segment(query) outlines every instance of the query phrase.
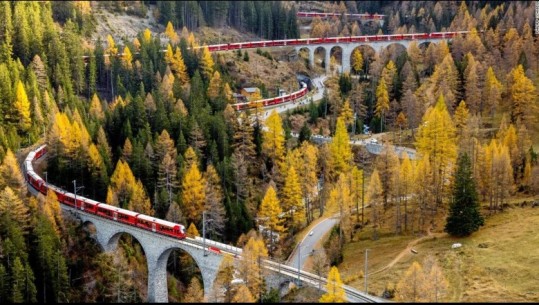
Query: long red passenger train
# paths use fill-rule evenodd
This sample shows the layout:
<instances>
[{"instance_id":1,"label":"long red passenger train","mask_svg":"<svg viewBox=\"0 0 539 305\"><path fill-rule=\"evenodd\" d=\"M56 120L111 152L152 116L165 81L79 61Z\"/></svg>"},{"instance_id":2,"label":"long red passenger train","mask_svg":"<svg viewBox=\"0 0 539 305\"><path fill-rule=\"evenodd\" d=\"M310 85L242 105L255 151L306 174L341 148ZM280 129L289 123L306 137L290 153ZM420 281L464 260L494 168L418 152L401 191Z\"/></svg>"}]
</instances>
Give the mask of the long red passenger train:
<instances>
[{"instance_id":1,"label":"long red passenger train","mask_svg":"<svg viewBox=\"0 0 539 305\"><path fill-rule=\"evenodd\" d=\"M46 145L42 145L34 151L30 152L24 162L24 175L29 185L39 192L46 196L48 191L55 192L59 202L76 209L118 222L138 227L150 231L180 239L186 238L185 228L184 225L178 224L139 213L106 204L68 192L46 182L34 171L32 162L40 158L46 154Z\"/></svg>"},{"instance_id":2,"label":"long red passenger train","mask_svg":"<svg viewBox=\"0 0 539 305\"><path fill-rule=\"evenodd\" d=\"M254 101L241 103L232 104L232 107L236 110L243 110L251 108L256 108L257 105L262 104L262 107L277 105L291 101L295 101L300 98L305 96L308 92L308 88L307 83L301 82L302 87L300 90L287 95Z\"/></svg>"}]
</instances>

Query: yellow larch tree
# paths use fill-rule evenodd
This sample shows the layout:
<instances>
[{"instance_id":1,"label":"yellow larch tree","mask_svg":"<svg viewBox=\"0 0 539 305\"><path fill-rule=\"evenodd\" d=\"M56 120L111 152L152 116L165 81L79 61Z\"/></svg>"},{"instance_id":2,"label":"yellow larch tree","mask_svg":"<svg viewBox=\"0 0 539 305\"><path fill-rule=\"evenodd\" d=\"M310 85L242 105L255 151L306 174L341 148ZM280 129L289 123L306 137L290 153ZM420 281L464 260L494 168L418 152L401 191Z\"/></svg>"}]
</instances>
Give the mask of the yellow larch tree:
<instances>
[{"instance_id":1,"label":"yellow larch tree","mask_svg":"<svg viewBox=\"0 0 539 305\"><path fill-rule=\"evenodd\" d=\"M389 208L390 204L390 198L397 199L397 185L399 165L399 158L395 150L394 146L390 143L386 143L383 147L381 152L376 158L375 163L375 167L378 171L379 176L382 183L383 195L383 202L384 212Z\"/></svg>"},{"instance_id":2,"label":"yellow larch tree","mask_svg":"<svg viewBox=\"0 0 539 305\"><path fill-rule=\"evenodd\" d=\"M208 86L208 97L213 100L217 98L221 92L221 88L222 86L220 73L217 71L215 71L212 76Z\"/></svg>"},{"instance_id":3,"label":"yellow larch tree","mask_svg":"<svg viewBox=\"0 0 539 305\"><path fill-rule=\"evenodd\" d=\"M263 280L264 274L260 264L262 259L266 259L268 256L268 251L262 238L258 236L254 237L251 237L243 248L242 255L239 263L238 270L240 278L244 280L245 285L252 294L255 299L259 296L263 288Z\"/></svg>"},{"instance_id":4,"label":"yellow larch tree","mask_svg":"<svg viewBox=\"0 0 539 305\"><path fill-rule=\"evenodd\" d=\"M426 289L425 289L427 301L436 303L445 296L449 287L449 283L443 273L442 269L438 264L435 258L428 256L424 261L424 273L425 283Z\"/></svg>"},{"instance_id":5,"label":"yellow larch tree","mask_svg":"<svg viewBox=\"0 0 539 305\"><path fill-rule=\"evenodd\" d=\"M24 132L28 131L31 126L32 122L31 120L30 105L26 91L22 82L18 81L17 83L16 94L14 105L18 118L18 126L19 130Z\"/></svg>"},{"instance_id":6,"label":"yellow larch tree","mask_svg":"<svg viewBox=\"0 0 539 305\"><path fill-rule=\"evenodd\" d=\"M493 195L490 202L491 204L491 210L498 210L499 207L502 207L506 200L512 192L514 188L513 174L513 170L511 166L511 161L508 147L502 144L500 145L495 145L496 140L492 139L493 145L492 149L494 150L491 159L491 170L493 185Z\"/></svg>"},{"instance_id":7,"label":"yellow larch tree","mask_svg":"<svg viewBox=\"0 0 539 305\"><path fill-rule=\"evenodd\" d=\"M383 122L385 115L389 110L390 102L389 98L389 94L387 88L384 78L381 78L376 90L376 96L377 100L375 110L375 115L381 119L380 127L382 129L380 130L382 133L383 129Z\"/></svg>"},{"instance_id":8,"label":"yellow larch tree","mask_svg":"<svg viewBox=\"0 0 539 305\"><path fill-rule=\"evenodd\" d=\"M339 173L346 173L350 170L350 166L352 161L352 154L349 137L346 129L344 120L341 116L337 120L335 134L332 141L329 146L331 154L331 162L334 175L333 178L337 178Z\"/></svg>"},{"instance_id":9,"label":"yellow larch tree","mask_svg":"<svg viewBox=\"0 0 539 305\"><path fill-rule=\"evenodd\" d=\"M118 54L118 49L112 36L109 34L107 37L108 46L106 50L106 52L109 56L116 56L117 52ZM110 64L111 60L109 57L109 62Z\"/></svg>"},{"instance_id":10,"label":"yellow larch tree","mask_svg":"<svg viewBox=\"0 0 539 305\"><path fill-rule=\"evenodd\" d=\"M198 157L195 152L193 148L190 145L186 150L184 154L184 159L186 163L185 166L187 169L194 165L197 166L198 166L199 162Z\"/></svg>"},{"instance_id":11,"label":"yellow larch tree","mask_svg":"<svg viewBox=\"0 0 539 305\"><path fill-rule=\"evenodd\" d=\"M231 303L234 292L234 288L231 282L234 278L235 269L236 271L233 255L225 254L222 259L213 285L212 294L214 297L214 302Z\"/></svg>"},{"instance_id":12,"label":"yellow larch tree","mask_svg":"<svg viewBox=\"0 0 539 305\"><path fill-rule=\"evenodd\" d=\"M325 203L324 210L324 216L329 217L333 216L334 214L338 212L338 208L339 208L338 204L339 196L337 188L334 185L329 193L329 194L328 198Z\"/></svg>"},{"instance_id":13,"label":"yellow larch tree","mask_svg":"<svg viewBox=\"0 0 539 305\"><path fill-rule=\"evenodd\" d=\"M94 94L91 101L90 108L89 112L91 116L99 120L103 120L104 118L104 114L102 104L99 98L95 92Z\"/></svg>"},{"instance_id":14,"label":"yellow larch tree","mask_svg":"<svg viewBox=\"0 0 539 305\"><path fill-rule=\"evenodd\" d=\"M190 47L196 51L194 52L196 52L199 46L194 36L193 32L190 32L187 38L187 42ZM183 34L183 29L182 32Z\"/></svg>"},{"instance_id":15,"label":"yellow larch tree","mask_svg":"<svg viewBox=\"0 0 539 305\"><path fill-rule=\"evenodd\" d=\"M123 146L122 151L121 157L124 161L129 163L131 159L133 151L132 143L131 142L129 138L126 138L126 139Z\"/></svg>"},{"instance_id":16,"label":"yellow larch tree","mask_svg":"<svg viewBox=\"0 0 539 305\"><path fill-rule=\"evenodd\" d=\"M135 178L128 164L121 159L120 159L117 164L112 176L111 175L110 184L107 196L107 203L113 205L137 211L144 214L153 215L153 211L148 197L142 185L141 181Z\"/></svg>"},{"instance_id":17,"label":"yellow larch tree","mask_svg":"<svg viewBox=\"0 0 539 305\"><path fill-rule=\"evenodd\" d=\"M493 116L500 103L501 99L501 95L503 90L503 86L500 81L496 78L496 76L492 67L489 67L486 73L483 90L482 98L484 105L484 111L491 117Z\"/></svg>"},{"instance_id":18,"label":"yellow larch tree","mask_svg":"<svg viewBox=\"0 0 539 305\"><path fill-rule=\"evenodd\" d=\"M58 234L64 227L63 217L62 214L61 207L55 192L49 190L43 200L43 204L44 210L48 210L46 211L47 216L51 222L55 226L55 230Z\"/></svg>"},{"instance_id":19,"label":"yellow larch tree","mask_svg":"<svg viewBox=\"0 0 539 305\"><path fill-rule=\"evenodd\" d=\"M136 52L139 52L140 50L141 44L138 38L136 36L133 40L133 42L132 42Z\"/></svg>"},{"instance_id":20,"label":"yellow larch tree","mask_svg":"<svg viewBox=\"0 0 539 305\"><path fill-rule=\"evenodd\" d=\"M285 220L290 218L291 222L287 222L289 228L299 229L304 225L306 219L304 202L302 196L302 192L301 187L298 176L294 167L290 166L287 172L285 180L285 184L283 188L282 195L282 208L286 214Z\"/></svg>"},{"instance_id":21,"label":"yellow larch tree","mask_svg":"<svg viewBox=\"0 0 539 305\"><path fill-rule=\"evenodd\" d=\"M447 110L444 96L441 94L434 108L429 108L423 117L416 139L416 145L417 151L420 157L426 154L429 154L434 181L431 182L434 187L436 207L441 206L443 198L449 198L449 184L456 161L457 153L456 133L454 125L450 115Z\"/></svg>"},{"instance_id":22,"label":"yellow larch tree","mask_svg":"<svg viewBox=\"0 0 539 305\"><path fill-rule=\"evenodd\" d=\"M299 149L301 153L301 162L298 166L298 172L299 178L301 182L302 192L306 204L307 220L310 221L312 216L309 216L311 212L311 202L315 197L318 191L317 186L318 188L317 164L318 166L318 148L314 145L306 141L302 143Z\"/></svg>"},{"instance_id":23,"label":"yellow larch tree","mask_svg":"<svg viewBox=\"0 0 539 305\"><path fill-rule=\"evenodd\" d=\"M353 64L352 65L355 72L358 73L362 70L363 66L363 58L361 53L359 49L357 48L353 51L352 56L352 60Z\"/></svg>"},{"instance_id":24,"label":"yellow larch tree","mask_svg":"<svg viewBox=\"0 0 539 305\"><path fill-rule=\"evenodd\" d=\"M167 24L165 31L165 35L169 38L170 42L174 45L178 43L179 41L179 37L174 29L174 28L171 22L169 21Z\"/></svg>"},{"instance_id":25,"label":"yellow larch tree","mask_svg":"<svg viewBox=\"0 0 539 305\"><path fill-rule=\"evenodd\" d=\"M171 62L171 70L175 72L176 78L179 78L180 82L184 85L190 83L189 74L188 76L187 69L180 48L176 47L174 54L173 59Z\"/></svg>"},{"instance_id":26,"label":"yellow larch tree","mask_svg":"<svg viewBox=\"0 0 539 305\"><path fill-rule=\"evenodd\" d=\"M412 164L407 153L403 152L402 162L400 164L398 184L399 186L399 195L400 193L399 201L403 203L404 207L403 215L404 219L404 231L407 232L408 228L408 200L409 196L412 192L414 183L414 169Z\"/></svg>"},{"instance_id":27,"label":"yellow larch tree","mask_svg":"<svg viewBox=\"0 0 539 305\"><path fill-rule=\"evenodd\" d=\"M124 49L122 59L122 63L124 67L128 70L132 70L133 66L132 67L133 56L128 46L125 46Z\"/></svg>"},{"instance_id":28,"label":"yellow larch tree","mask_svg":"<svg viewBox=\"0 0 539 305\"><path fill-rule=\"evenodd\" d=\"M143 41L144 43L148 43L151 42L152 36L151 31L147 28L146 28L143 33Z\"/></svg>"},{"instance_id":29,"label":"yellow larch tree","mask_svg":"<svg viewBox=\"0 0 539 305\"><path fill-rule=\"evenodd\" d=\"M199 279L196 277L192 277L190 283L184 296L183 302L188 303L202 303L205 301L203 288L200 283Z\"/></svg>"},{"instance_id":30,"label":"yellow larch tree","mask_svg":"<svg viewBox=\"0 0 539 305\"><path fill-rule=\"evenodd\" d=\"M383 191L379 175L376 168L372 173L370 178L369 185L368 185L366 198L370 205L371 209L371 217L370 222L373 228L373 235L374 239L378 239L378 229L380 225L380 207L382 204Z\"/></svg>"},{"instance_id":31,"label":"yellow larch tree","mask_svg":"<svg viewBox=\"0 0 539 305\"><path fill-rule=\"evenodd\" d=\"M214 70L214 62L210 52L207 45L204 45L200 61L200 66L202 74L205 78L206 80L210 80L213 74Z\"/></svg>"},{"instance_id":32,"label":"yellow larch tree","mask_svg":"<svg viewBox=\"0 0 539 305\"><path fill-rule=\"evenodd\" d=\"M233 303L255 303L256 299L250 291L248 287L244 284L240 284L230 302Z\"/></svg>"},{"instance_id":33,"label":"yellow larch tree","mask_svg":"<svg viewBox=\"0 0 539 305\"><path fill-rule=\"evenodd\" d=\"M273 161L274 165L278 165L284 158L285 149L284 144L285 140L281 117L279 115L276 110L272 110L270 116L266 119L265 124L268 130L264 130L263 135L262 152L267 156Z\"/></svg>"},{"instance_id":34,"label":"yellow larch tree","mask_svg":"<svg viewBox=\"0 0 539 305\"><path fill-rule=\"evenodd\" d=\"M460 144L463 139L467 127L467 123L469 116L469 112L466 104L464 100L462 100L456 109L453 117L455 125L457 140ZM460 148L464 147L464 145L459 145Z\"/></svg>"},{"instance_id":35,"label":"yellow larch tree","mask_svg":"<svg viewBox=\"0 0 539 305\"><path fill-rule=\"evenodd\" d=\"M422 266L417 262L414 261L405 273L404 275L398 283L396 287L397 295L397 300L401 301L412 302L421 302L427 301L427 285Z\"/></svg>"},{"instance_id":36,"label":"yellow larch tree","mask_svg":"<svg viewBox=\"0 0 539 305\"><path fill-rule=\"evenodd\" d=\"M337 207L337 211L341 218L339 235L341 240L345 242L352 237L352 219L351 215L352 209L352 198L350 188L350 174L340 173L339 178L334 188L337 190L337 199L336 203Z\"/></svg>"},{"instance_id":37,"label":"yellow larch tree","mask_svg":"<svg viewBox=\"0 0 539 305\"><path fill-rule=\"evenodd\" d=\"M172 49L172 47L169 42L169 44L167 44L167 48L164 56L165 62L170 65L171 65L172 62L174 57L174 53Z\"/></svg>"},{"instance_id":38,"label":"yellow larch tree","mask_svg":"<svg viewBox=\"0 0 539 305\"><path fill-rule=\"evenodd\" d=\"M521 153L518 146L519 141L516 128L513 124L509 124L509 126L505 127L501 124L501 125L497 135L498 139L508 148L511 159L511 162L514 172L518 170L521 164L521 160L519 156Z\"/></svg>"},{"instance_id":39,"label":"yellow larch tree","mask_svg":"<svg viewBox=\"0 0 539 305\"><path fill-rule=\"evenodd\" d=\"M511 112L511 121L516 124L518 121L528 127L532 126L531 124L536 122L537 102L536 101L537 94L536 89L533 83L525 74L522 65L519 65L511 71L509 76L507 88Z\"/></svg>"},{"instance_id":40,"label":"yellow larch tree","mask_svg":"<svg viewBox=\"0 0 539 305\"><path fill-rule=\"evenodd\" d=\"M0 190L1 190L8 186L18 194L21 196L27 192L26 183L25 179L19 166L19 164L15 156L9 147L0 166Z\"/></svg>"},{"instance_id":41,"label":"yellow larch tree","mask_svg":"<svg viewBox=\"0 0 539 305\"><path fill-rule=\"evenodd\" d=\"M391 100L394 98L395 94L395 82L394 80L397 73L397 68L395 64L392 60L389 60L389 61L382 71L382 78L384 81L386 88L388 92L388 99Z\"/></svg>"},{"instance_id":42,"label":"yellow larch tree","mask_svg":"<svg viewBox=\"0 0 539 305\"><path fill-rule=\"evenodd\" d=\"M360 223L359 217L360 213L360 209L359 205L361 201L361 213L363 216L365 190L364 187L364 173L363 169L359 169L356 165L351 169L350 192L352 203L356 209L356 224Z\"/></svg>"},{"instance_id":43,"label":"yellow larch tree","mask_svg":"<svg viewBox=\"0 0 539 305\"><path fill-rule=\"evenodd\" d=\"M186 232L188 236L193 237L193 238L198 236L199 238L200 234L195 225L193 222L191 222Z\"/></svg>"},{"instance_id":44,"label":"yellow larch tree","mask_svg":"<svg viewBox=\"0 0 539 305\"><path fill-rule=\"evenodd\" d=\"M107 170L104 163L103 158L99 151L98 147L95 144L91 143L88 149L87 158L87 165L86 165L89 170L91 174L91 178L92 188L97 188L97 183L101 183L106 184L108 179Z\"/></svg>"},{"instance_id":45,"label":"yellow larch tree","mask_svg":"<svg viewBox=\"0 0 539 305\"><path fill-rule=\"evenodd\" d=\"M349 125L353 123L354 121L354 114L350 106L350 103L348 99L347 98L344 102L342 107L340 111L340 115L338 116L342 117L346 125Z\"/></svg>"},{"instance_id":46,"label":"yellow larch tree","mask_svg":"<svg viewBox=\"0 0 539 305\"><path fill-rule=\"evenodd\" d=\"M137 179L136 183L132 188L132 194L129 203L127 207L130 210L145 214L150 216L154 216L154 212L152 208L151 203L145 191L141 181Z\"/></svg>"},{"instance_id":47,"label":"yellow larch tree","mask_svg":"<svg viewBox=\"0 0 539 305\"><path fill-rule=\"evenodd\" d=\"M345 292L338 268L336 266L332 266L328 274L326 287L326 293L322 295L322 296L319 300L320 303L342 303L346 302L346 296Z\"/></svg>"},{"instance_id":48,"label":"yellow larch tree","mask_svg":"<svg viewBox=\"0 0 539 305\"><path fill-rule=\"evenodd\" d=\"M274 233L278 233L281 237L280 236L281 241L283 239L283 235L286 229L283 224L285 219L281 217L283 212L281 205L276 193L275 189L270 185L267 190L261 203L259 209L257 216L260 225L263 225L266 229L270 231L270 244L273 246L275 242L273 236Z\"/></svg>"},{"instance_id":49,"label":"yellow larch tree","mask_svg":"<svg viewBox=\"0 0 539 305\"><path fill-rule=\"evenodd\" d=\"M7 217L15 222L17 226L25 231L29 229L30 223L30 216L28 207L24 204L18 195L7 185L0 193L0 215Z\"/></svg>"},{"instance_id":50,"label":"yellow larch tree","mask_svg":"<svg viewBox=\"0 0 539 305\"><path fill-rule=\"evenodd\" d=\"M181 199L188 222L201 223L202 213L205 201L205 194L204 190L205 180L202 176L198 168L198 165L195 163L188 168L182 180L181 187Z\"/></svg>"},{"instance_id":51,"label":"yellow larch tree","mask_svg":"<svg viewBox=\"0 0 539 305\"><path fill-rule=\"evenodd\" d=\"M468 63L466 68L464 72L465 82L465 93L467 105L473 115L474 114L483 113L483 102L481 98L480 83L479 77L477 73L479 64L475 60L472 54L468 53L466 56Z\"/></svg>"},{"instance_id":52,"label":"yellow larch tree","mask_svg":"<svg viewBox=\"0 0 539 305\"><path fill-rule=\"evenodd\" d=\"M425 225L427 214L426 216L427 210L434 211L434 197L433 172L429 156L427 152L422 158L417 161L417 165L415 167L414 176L413 193L417 195L413 197L417 207L412 210L412 219L416 219L416 211L418 210L420 214L417 221L419 224L417 229L426 231ZM415 220L413 220L412 227L413 234L414 232L414 227Z\"/></svg>"},{"instance_id":53,"label":"yellow larch tree","mask_svg":"<svg viewBox=\"0 0 539 305\"><path fill-rule=\"evenodd\" d=\"M225 83L223 87L223 94L225 98L228 103L234 103L235 101L234 102L233 92L228 83Z\"/></svg>"}]
</instances>

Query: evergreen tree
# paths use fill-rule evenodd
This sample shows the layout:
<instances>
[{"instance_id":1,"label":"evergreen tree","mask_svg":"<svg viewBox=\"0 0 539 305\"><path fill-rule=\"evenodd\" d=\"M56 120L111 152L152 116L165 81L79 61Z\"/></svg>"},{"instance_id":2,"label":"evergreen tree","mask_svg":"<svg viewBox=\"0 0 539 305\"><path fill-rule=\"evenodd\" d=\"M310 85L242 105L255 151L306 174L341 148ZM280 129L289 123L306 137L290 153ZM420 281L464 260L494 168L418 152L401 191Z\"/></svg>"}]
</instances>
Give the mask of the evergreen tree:
<instances>
[{"instance_id":1,"label":"evergreen tree","mask_svg":"<svg viewBox=\"0 0 539 305\"><path fill-rule=\"evenodd\" d=\"M472 176L471 164L468 155L465 153L460 155L457 164L457 169L454 176L453 201L450 207L449 215L445 227L445 231L451 235L459 237L467 236L478 230L480 226L484 225L484 219L480 213L480 207L474 178Z\"/></svg>"}]
</instances>

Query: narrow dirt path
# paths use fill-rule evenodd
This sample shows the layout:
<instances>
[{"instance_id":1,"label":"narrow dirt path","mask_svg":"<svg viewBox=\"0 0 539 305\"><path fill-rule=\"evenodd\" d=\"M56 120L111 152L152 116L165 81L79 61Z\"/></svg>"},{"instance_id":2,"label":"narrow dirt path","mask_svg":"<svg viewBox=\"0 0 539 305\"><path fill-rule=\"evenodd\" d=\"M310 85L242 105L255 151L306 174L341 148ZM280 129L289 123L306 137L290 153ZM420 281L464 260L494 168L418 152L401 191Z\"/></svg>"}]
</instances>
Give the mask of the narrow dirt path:
<instances>
[{"instance_id":1,"label":"narrow dirt path","mask_svg":"<svg viewBox=\"0 0 539 305\"><path fill-rule=\"evenodd\" d=\"M429 228L426 235L419 238L411 241L407 244L406 248L399 253L392 261L385 266L378 270L369 273L369 276L382 272L391 268L392 267L403 258L406 254L411 252L412 248L419 243L428 240L444 236L448 233L432 233Z\"/></svg>"}]
</instances>

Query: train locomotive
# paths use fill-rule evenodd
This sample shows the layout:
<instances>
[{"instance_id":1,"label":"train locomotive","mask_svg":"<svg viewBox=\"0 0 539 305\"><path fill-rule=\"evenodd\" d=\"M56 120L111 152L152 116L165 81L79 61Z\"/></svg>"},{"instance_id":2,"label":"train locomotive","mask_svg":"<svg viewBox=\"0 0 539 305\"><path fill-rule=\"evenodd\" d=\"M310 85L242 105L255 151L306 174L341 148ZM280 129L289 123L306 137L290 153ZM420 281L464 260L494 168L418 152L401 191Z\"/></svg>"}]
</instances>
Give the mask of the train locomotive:
<instances>
[{"instance_id":1,"label":"train locomotive","mask_svg":"<svg viewBox=\"0 0 539 305\"><path fill-rule=\"evenodd\" d=\"M73 194L46 182L34 171L32 162L39 159L46 154L46 145L43 145L29 153L23 164L24 170L24 175L27 182L32 188L46 196L49 190L55 193L59 202L70 207L105 218L122 223L138 227L153 232L179 239L186 239L185 226L132 211L113 206L103 203L78 195Z\"/></svg>"}]
</instances>

